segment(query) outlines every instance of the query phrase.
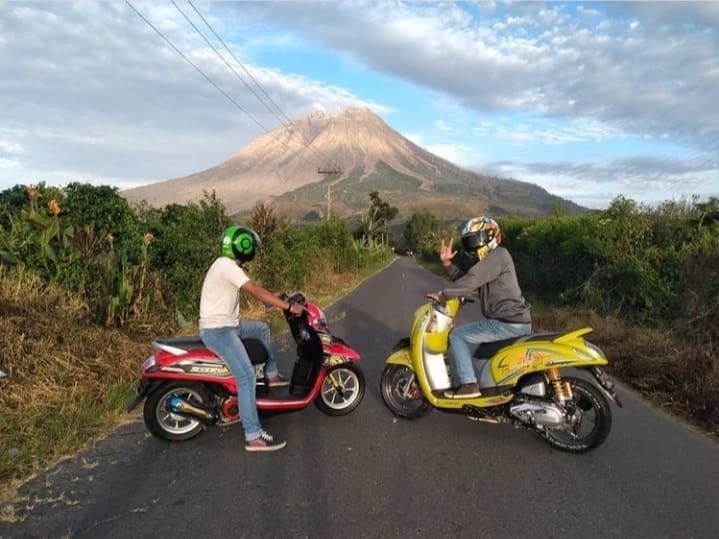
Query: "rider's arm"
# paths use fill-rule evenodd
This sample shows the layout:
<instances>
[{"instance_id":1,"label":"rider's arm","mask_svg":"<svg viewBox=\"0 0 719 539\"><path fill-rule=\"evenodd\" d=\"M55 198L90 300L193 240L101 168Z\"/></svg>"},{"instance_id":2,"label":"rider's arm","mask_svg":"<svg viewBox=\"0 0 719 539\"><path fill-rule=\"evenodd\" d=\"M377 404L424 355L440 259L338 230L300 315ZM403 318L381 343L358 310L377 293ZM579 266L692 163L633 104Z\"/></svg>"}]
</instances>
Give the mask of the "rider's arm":
<instances>
[{"instance_id":1,"label":"rider's arm","mask_svg":"<svg viewBox=\"0 0 719 539\"><path fill-rule=\"evenodd\" d=\"M492 281L498 277L503 270L504 261L498 249L489 253L493 256L488 256L484 260L473 265L466 274L452 283L452 285L442 290L443 297L456 297L467 296L476 292L478 288Z\"/></svg>"},{"instance_id":2,"label":"rider's arm","mask_svg":"<svg viewBox=\"0 0 719 539\"><path fill-rule=\"evenodd\" d=\"M295 314L300 314L304 308L297 304L291 304L263 287L257 283L249 279L241 288L244 291L255 297L263 303L277 307L283 310L290 310Z\"/></svg>"},{"instance_id":3,"label":"rider's arm","mask_svg":"<svg viewBox=\"0 0 719 539\"><path fill-rule=\"evenodd\" d=\"M448 264L443 266L448 275L452 281L456 281L461 278L465 274L462 270L453 263Z\"/></svg>"}]
</instances>

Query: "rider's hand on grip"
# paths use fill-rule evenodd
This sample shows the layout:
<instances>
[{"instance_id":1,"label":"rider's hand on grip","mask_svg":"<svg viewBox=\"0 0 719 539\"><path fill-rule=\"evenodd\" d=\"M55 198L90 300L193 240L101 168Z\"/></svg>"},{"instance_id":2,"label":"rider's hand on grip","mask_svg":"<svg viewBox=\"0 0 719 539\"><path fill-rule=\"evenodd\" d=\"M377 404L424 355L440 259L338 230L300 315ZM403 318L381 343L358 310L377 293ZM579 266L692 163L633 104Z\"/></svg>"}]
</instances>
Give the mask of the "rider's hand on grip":
<instances>
[{"instance_id":1,"label":"rider's hand on grip","mask_svg":"<svg viewBox=\"0 0 719 539\"><path fill-rule=\"evenodd\" d=\"M302 314L305 310L304 306L298 303L290 303L290 305L288 311L292 314L298 316Z\"/></svg>"},{"instance_id":2,"label":"rider's hand on grip","mask_svg":"<svg viewBox=\"0 0 719 539\"><path fill-rule=\"evenodd\" d=\"M425 297L435 303L442 304L441 293L439 292L435 293L427 293Z\"/></svg>"}]
</instances>

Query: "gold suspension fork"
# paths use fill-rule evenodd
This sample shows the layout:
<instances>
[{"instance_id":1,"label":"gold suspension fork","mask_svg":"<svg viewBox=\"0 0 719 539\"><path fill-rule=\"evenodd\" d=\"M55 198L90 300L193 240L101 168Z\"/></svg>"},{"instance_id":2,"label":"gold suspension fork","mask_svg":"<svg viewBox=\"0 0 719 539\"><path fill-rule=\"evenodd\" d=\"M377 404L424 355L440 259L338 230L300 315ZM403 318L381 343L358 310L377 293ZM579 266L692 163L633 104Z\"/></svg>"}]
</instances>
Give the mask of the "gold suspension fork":
<instances>
[{"instance_id":1,"label":"gold suspension fork","mask_svg":"<svg viewBox=\"0 0 719 539\"><path fill-rule=\"evenodd\" d=\"M555 396L556 396L560 403L564 404L564 403L573 399L570 383L562 380L559 368L554 367L547 370L547 373Z\"/></svg>"}]
</instances>

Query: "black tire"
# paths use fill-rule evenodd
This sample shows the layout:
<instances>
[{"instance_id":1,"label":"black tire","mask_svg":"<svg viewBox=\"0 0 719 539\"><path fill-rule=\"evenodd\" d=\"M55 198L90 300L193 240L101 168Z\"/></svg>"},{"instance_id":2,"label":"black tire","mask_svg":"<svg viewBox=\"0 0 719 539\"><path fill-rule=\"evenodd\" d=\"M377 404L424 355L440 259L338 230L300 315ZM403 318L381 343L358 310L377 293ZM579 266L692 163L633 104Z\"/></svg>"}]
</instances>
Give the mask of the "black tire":
<instances>
[{"instance_id":1,"label":"black tire","mask_svg":"<svg viewBox=\"0 0 719 539\"><path fill-rule=\"evenodd\" d=\"M423 396L413 372L409 367L402 365L396 365L392 364L386 366L382 374L380 385L382 398L386 406L397 416L408 419L412 419L417 418L425 414L430 410L431 406L427 400ZM408 383L412 384L410 391L412 393L409 398L405 397L405 389Z\"/></svg>"},{"instance_id":2,"label":"black tire","mask_svg":"<svg viewBox=\"0 0 719 539\"><path fill-rule=\"evenodd\" d=\"M144 421L147 428L153 435L168 441L180 441L192 438L200 433L204 428L204 422L199 419L182 417L172 413L166 408L167 399L175 394L192 397L203 402L208 402L211 397L210 391L204 384L178 381L166 383L158 388L146 399L143 412Z\"/></svg>"},{"instance_id":3,"label":"black tire","mask_svg":"<svg viewBox=\"0 0 719 539\"><path fill-rule=\"evenodd\" d=\"M601 391L588 381L572 377L563 377L564 380L570 383L574 402L581 418L579 424L575 428L574 436L569 429L547 429L543 432L543 436L550 445L560 450L576 454L584 453L596 448L604 442L610 433L612 422L612 415L609 403ZM594 416L594 421L586 434L577 433L576 430L588 425L583 425L589 418L590 411Z\"/></svg>"},{"instance_id":4,"label":"black tire","mask_svg":"<svg viewBox=\"0 0 719 539\"><path fill-rule=\"evenodd\" d=\"M349 414L358 407L364 396L366 384L363 373L359 367L352 363L344 363L328 369L319 394L314 402L318 409L329 416L341 416ZM340 383L343 391L338 391L333 383Z\"/></svg>"}]
</instances>

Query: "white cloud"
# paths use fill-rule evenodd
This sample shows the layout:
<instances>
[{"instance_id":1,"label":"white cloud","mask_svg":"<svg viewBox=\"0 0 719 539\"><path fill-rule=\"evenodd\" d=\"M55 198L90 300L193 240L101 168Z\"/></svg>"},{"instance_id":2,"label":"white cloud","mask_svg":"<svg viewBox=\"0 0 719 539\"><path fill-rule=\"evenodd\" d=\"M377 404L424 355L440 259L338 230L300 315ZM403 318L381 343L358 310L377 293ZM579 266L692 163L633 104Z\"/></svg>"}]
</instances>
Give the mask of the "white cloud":
<instances>
[{"instance_id":1,"label":"white cloud","mask_svg":"<svg viewBox=\"0 0 719 539\"><path fill-rule=\"evenodd\" d=\"M429 144L424 146L425 149L432 153L461 166L467 166L473 163L477 163L479 160L475 149L469 146L460 144L449 144Z\"/></svg>"},{"instance_id":2,"label":"white cloud","mask_svg":"<svg viewBox=\"0 0 719 539\"><path fill-rule=\"evenodd\" d=\"M435 127L438 131L450 133L457 132L458 130L450 125L446 122L443 120L437 120L435 123Z\"/></svg>"},{"instance_id":3,"label":"white cloud","mask_svg":"<svg viewBox=\"0 0 719 539\"><path fill-rule=\"evenodd\" d=\"M627 133L653 135L670 132L673 142L711 150L719 150L719 108L715 103L719 82L716 34L719 29L719 3L597 4L574 15L571 9L561 4L530 3L513 6L510 14L472 20L459 6L395 2L389 3L273 4L265 8L264 15L383 72L441 92L477 111L496 110L530 111L553 117L588 117ZM693 26L679 25L677 21L691 21Z\"/></svg>"},{"instance_id":4,"label":"white cloud","mask_svg":"<svg viewBox=\"0 0 719 539\"><path fill-rule=\"evenodd\" d=\"M402 135L406 138L418 145L423 147L424 143L424 137L422 134L416 133L403 133Z\"/></svg>"},{"instance_id":5,"label":"white cloud","mask_svg":"<svg viewBox=\"0 0 719 539\"><path fill-rule=\"evenodd\" d=\"M519 123L498 121L494 122L484 121L473 127L472 131L481 136L490 137L508 141L518 145L548 145L552 146L576 142L600 142L610 139L620 139L629 136L619 129L590 118L577 118L566 121L558 121L546 119L540 119Z\"/></svg>"},{"instance_id":6,"label":"white cloud","mask_svg":"<svg viewBox=\"0 0 719 539\"><path fill-rule=\"evenodd\" d=\"M619 193L642 202L653 204L683 196L698 195L702 197L719 196L719 164L714 156L701 155L686 159L673 159L650 157L638 157L599 162L576 162L522 163L508 161L489 163L481 168L482 173L516 178L538 184L554 194L570 199L580 204L598 208L605 207Z\"/></svg>"},{"instance_id":7,"label":"white cloud","mask_svg":"<svg viewBox=\"0 0 719 539\"><path fill-rule=\"evenodd\" d=\"M21 146L17 141L7 140L0 139L0 155L5 154L19 154L23 152L22 144Z\"/></svg>"},{"instance_id":8,"label":"white cloud","mask_svg":"<svg viewBox=\"0 0 719 539\"><path fill-rule=\"evenodd\" d=\"M16 159L12 159L0 157L0 170L4 169L11 170L19 168L20 164Z\"/></svg>"}]
</instances>

